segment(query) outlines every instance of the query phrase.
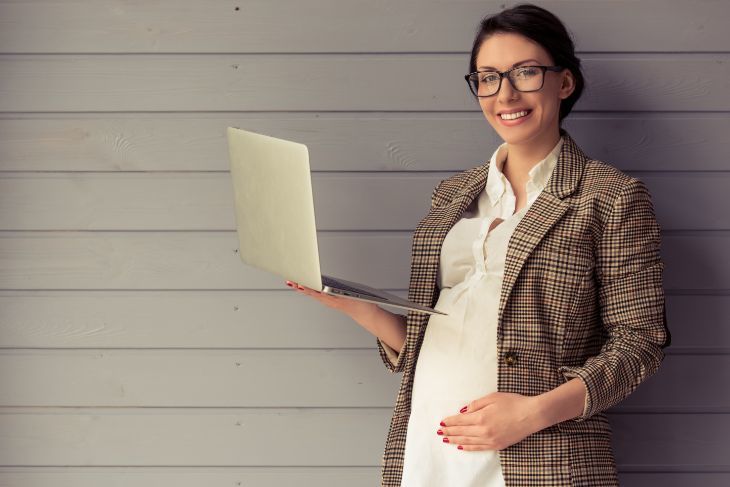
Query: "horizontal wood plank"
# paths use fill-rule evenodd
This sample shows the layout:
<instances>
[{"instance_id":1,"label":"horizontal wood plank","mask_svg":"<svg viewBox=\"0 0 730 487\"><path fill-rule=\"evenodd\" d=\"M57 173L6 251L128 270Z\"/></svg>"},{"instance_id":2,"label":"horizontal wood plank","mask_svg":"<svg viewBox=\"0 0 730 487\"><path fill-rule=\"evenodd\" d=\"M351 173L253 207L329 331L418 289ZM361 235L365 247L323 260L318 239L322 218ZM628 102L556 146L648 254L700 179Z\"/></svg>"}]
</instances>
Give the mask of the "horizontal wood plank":
<instances>
[{"instance_id":1,"label":"horizontal wood plank","mask_svg":"<svg viewBox=\"0 0 730 487\"><path fill-rule=\"evenodd\" d=\"M150 0L143 2L100 2L91 0L68 2L45 0L29 2L0 2L0 18L5 19L0 34L0 52L308 52L429 51L450 52L470 50L474 30L482 16L498 12L506 6L499 1L429 0L386 2L367 2L327 0L226 3L204 3L192 1ZM555 13L569 26L579 48L588 51L729 51L730 46L724 21L726 14L721 1L673 2L670 10L662 0L628 0L592 1L589 8L582 0L541 1L541 6ZM616 35L615 25L621 25L621 35ZM647 19L651 19L651 27L647 28Z\"/></svg>"},{"instance_id":2,"label":"horizontal wood plank","mask_svg":"<svg viewBox=\"0 0 730 487\"><path fill-rule=\"evenodd\" d=\"M34 466L32 467L0 467L0 487L100 487L159 487L164 486L187 487L229 487L233 486L278 487L286 486L309 487L323 487L346 485L350 487L372 487L380 482L380 466L337 466L273 467L265 466L243 467L230 466L210 467L189 466L173 467L56 467ZM709 487L714 487L715 484L704 484ZM674 487L674 483L667 486Z\"/></svg>"},{"instance_id":3,"label":"horizontal wood plank","mask_svg":"<svg viewBox=\"0 0 730 487\"><path fill-rule=\"evenodd\" d=\"M0 350L0 370L13 372L3 374L3 386L0 390L0 407L22 406L43 407L115 406L134 407L382 407L391 408L402 376L386 373L372 339L363 339L364 350L249 350ZM730 391L716 385L730 383L730 355L680 355L666 356L659 371L641 384L633 394L613 408L611 412L730 412ZM310 333L306 323L300 323L300 334ZM698 377L712 377L712 380L697 380Z\"/></svg>"},{"instance_id":4,"label":"horizontal wood plank","mask_svg":"<svg viewBox=\"0 0 730 487\"><path fill-rule=\"evenodd\" d=\"M0 348L123 348L150 349L204 348L287 349L309 348L342 349L375 347L372 335L346 316L287 289L270 291L0 291ZM730 327L725 326L730 316L730 296L717 294L686 294L666 293L668 323L672 334L672 343L666 354L687 353L706 354L730 351ZM404 310L381 305L392 312L404 315ZM406 299L408 293L402 289L392 292Z\"/></svg>"},{"instance_id":5,"label":"horizontal wood plank","mask_svg":"<svg viewBox=\"0 0 730 487\"><path fill-rule=\"evenodd\" d=\"M0 171L145 171L229 171L229 163L225 127L232 126L307 144L311 171L380 171L459 171L485 162L503 141L480 113L426 112L422 113L391 113L379 115L344 113L241 113L234 117L212 113L141 114L133 113L105 114L0 114ZM702 113L670 114L665 113L631 114L573 112L563 125L588 155L625 171L730 171L730 147L725 140L730 130L730 119L723 113Z\"/></svg>"},{"instance_id":6,"label":"horizontal wood plank","mask_svg":"<svg viewBox=\"0 0 730 487\"><path fill-rule=\"evenodd\" d=\"M270 291L54 291L0 291L0 348L159 348L167 349L182 348L279 348L351 348L374 347L375 341L371 334L345 315L292 291L281 283L282 290ZM406 297L406 291L398 290L394 294Z\"/></svg>"},{"instance_id":7,"label":"horizontal wood plank","mask_svg":"<svg viewBox=\"0 0 730 487\"><path fill-rule=\"evenodd\" d=\"M159 54L112 56L100 54L36 55L0 55L0 112L211 111L428 111L481 110L462 76L468 72L468 61L463 54L361 54L335 54L280 55L234 54L169 55ZM597 53L584 56L582 66L590 85L574 108L578 111L729 111L730 103L725 80L730 77L730 52L707 55L656 54L607 56ZM695 73L702 73L701 82Z\"/></svg>"},{"instance_id":8,"label":"horizontal wood plank","mask_svg":"<svg viewBox=\"0 0 730 487\"><path fill-rule=\"evenodd\" d=\"M379 466L366 467L73 467L0 467L0 487L97 487L101 485L108 487L158 487L162 485L174 485L178 487L198 487L202 485L213 487L227 487L234 485L265 487L277 487L295 485L299 487L314 487L344 485L351 487L371 487L379 484L381 471ZM705 487L726 487L730 482L730 472L701 472L702 466L694 467L692 472L673 471L669 473L657 472L636 472L631 468L619 464L619 480L622 487L643 487L660 485L664 487L685 487L689 485L701 485Z\"/></svg>"},{"instance_id":9,"label":"horizontal wood plank","mask_svg":"<svg viewBox=\"0 0 730 487\"><path fill-rule=\"evenodd\" d=\"M149 289L244 290L286 289L283 278L243 263L240 259L236 232L162 232L0 232L0 290L106 289L145 290ZM407 289L411 256L411 232L320 232L318 240L322 273L383 289ZM663 235L661 254L665 262L664 285L666 290L720 291L730 289L730 261L725 257L730 244L730 231L711 232L678 232Z\"/></svg>"},{"instance_id":10,"label":"horizontal wood plank","mask_svg":"<svg viewBox=\"0 0 730 487\"><path fill-rule=\"evenodd\" d=\"M92 230L113 231L136 230L236 231L236 222L231 174L227 172L212 173L133 174L59 173L50 174L8 173L0 175L0 230ZM314 173L311 179L317 231L412 230L428 211L433 187L453 173L428 173L411 174L368 173L364 174ZM730 215L726 210L730 205L730 173L664 173L636 174L627 172L643 180L650 191L658 221L663 231L686 230L730 230ZM705 209L698 213L695 208L699 204Z\"/></svg>"},{"instance_id":11,"label":"horizontal wood plank","mask_svg":"<svg viewBox=\"0 0 730 487\"><path fill-rule=\"evenodd\" d=\"M254 409L154 409L146 410L98 408L93 411L83 410L34 411L25 409L16 411L5 408L0 413L0 465L87 466L153 466L373 466L379 463L387 431L390 411L383 409L360 408L354 409L288 409L276 408Z\"/></svg>"},{"instance_id":12,"label":"horizontal wood plank","mask_svg":"<svg viewBox=\"0 0 730 487\"><path fill-rule=\"evenodd\" d=\"M5 408L0 414L0 466L256 466L379 466L391 414L391 409L356 408L352 409L293 409L275 408L253 409L119 409L115 408L36 410ZM729 415L671 414L615 414L611 416L615 453L618 465L647 466L660 471L667 468L686 471L709 466L726 470L730 467L725 447L730 430ZM687 448L701 443L704 448ZM434 430L434 442L439 440Z\"/></svg>"},{"instance_id":13,"label":"horizontal wood plank","mask_svg":"<svg viewBox=\"0 0 730 487\"><path fill-rule=\"evenodd\" d=\"M367 350L204 350L94 350L37 351L7 350L0 351L0 371L14 371L1 373L3 386L0 390L0 407L72 407L109 406L166 408L173 407L241 407L264 408L291 407L369 407L392 408L402 376L386 372L372 339ZM44 365L52 368L44 371Z\"/></svg>"}]
</instances>

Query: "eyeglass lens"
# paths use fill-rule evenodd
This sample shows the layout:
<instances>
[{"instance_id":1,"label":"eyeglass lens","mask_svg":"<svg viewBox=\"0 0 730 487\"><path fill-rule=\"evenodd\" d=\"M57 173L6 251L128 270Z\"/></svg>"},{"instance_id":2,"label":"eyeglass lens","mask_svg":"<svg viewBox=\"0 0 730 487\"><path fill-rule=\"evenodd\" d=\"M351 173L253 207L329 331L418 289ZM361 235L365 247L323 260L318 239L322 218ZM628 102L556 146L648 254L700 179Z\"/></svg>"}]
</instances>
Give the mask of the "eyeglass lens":
<instances>
[{"instance_id":1,"label":"eyeglass lens","mask_svg":"<svg viewBox=\"0 0 730 487\"><path fill-rule=\"evenodd\" d=\"M536 67L524 67L512 71L509 75L515 88L520 91L534 91L541 88L543 80L543 70ZM494 72L479 72L472 74L469 78L471 90L478 96L489 96L495 94L498 90L500 86L500 77L498 73Z\"/></svg>"}]
</instances>

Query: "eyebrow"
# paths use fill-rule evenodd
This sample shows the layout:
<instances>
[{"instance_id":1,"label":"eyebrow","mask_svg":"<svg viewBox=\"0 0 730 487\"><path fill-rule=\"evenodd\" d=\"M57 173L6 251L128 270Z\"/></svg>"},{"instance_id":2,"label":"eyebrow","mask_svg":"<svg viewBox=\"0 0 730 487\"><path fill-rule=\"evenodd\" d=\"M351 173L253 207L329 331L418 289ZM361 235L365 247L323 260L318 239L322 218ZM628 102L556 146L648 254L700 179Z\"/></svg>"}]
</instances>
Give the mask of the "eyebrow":
<instances>
[{"instance_id":1,"label":"eyebrow","mask_svg":"<svg viewBox=\"0 0 730 487\"><path fill-rule=\"evenodd\" d=\"M527 59L513 64L512 67L516 67L516 66L520 65L529 61L534 61L539 63L541 61L539 61L535 59ZM492 66L480 66L479 69L493 69L495 70L498 69Z\"/></svg>"}]
</instances>

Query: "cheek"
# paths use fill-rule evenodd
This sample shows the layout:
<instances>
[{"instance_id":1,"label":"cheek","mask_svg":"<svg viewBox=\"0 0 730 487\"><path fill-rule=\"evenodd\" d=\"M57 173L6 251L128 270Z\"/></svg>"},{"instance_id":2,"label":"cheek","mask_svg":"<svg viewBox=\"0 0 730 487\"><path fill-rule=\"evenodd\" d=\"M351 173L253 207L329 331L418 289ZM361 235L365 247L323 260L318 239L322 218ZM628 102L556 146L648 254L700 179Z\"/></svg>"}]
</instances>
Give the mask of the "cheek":
<instances>
[{"instance_id":1,"label":"cheek","mask_svg":"<svg viewBox=\"0 0 730 487\"><path fill-rule=\"evenodd\" d=\"M490 116L494 112L493 103L487 102L481 102L480 105L482 112L486 115Z\"/></svg>"}]
</instances>

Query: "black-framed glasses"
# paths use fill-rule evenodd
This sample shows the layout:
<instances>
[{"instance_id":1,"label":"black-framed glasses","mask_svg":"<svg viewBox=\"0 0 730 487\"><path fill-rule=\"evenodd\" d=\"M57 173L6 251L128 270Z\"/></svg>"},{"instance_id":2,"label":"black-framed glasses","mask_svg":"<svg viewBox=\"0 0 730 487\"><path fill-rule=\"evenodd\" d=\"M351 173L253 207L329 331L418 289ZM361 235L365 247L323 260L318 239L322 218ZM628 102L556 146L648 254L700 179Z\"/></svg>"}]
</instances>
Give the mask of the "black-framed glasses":
<instances>
[{"instance_id":1,"label":"black-framed glasses","mask_svg":"<svg viewBox=\"0 0 730 487\"><path fill-rule=\"evenodd\" d=\"M478 71L465 75L465 79L473 95L477 97L487 97L492 96L499 92L503 78L507 77L515 90L522 92L530 92L539 90L544 86L545 71L553 71L558 72L564 68L562 66L555 66L529 65L531 66L519 66L504 72L494 71Z\"/></svg>"}]
</instances>

